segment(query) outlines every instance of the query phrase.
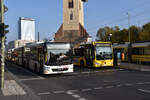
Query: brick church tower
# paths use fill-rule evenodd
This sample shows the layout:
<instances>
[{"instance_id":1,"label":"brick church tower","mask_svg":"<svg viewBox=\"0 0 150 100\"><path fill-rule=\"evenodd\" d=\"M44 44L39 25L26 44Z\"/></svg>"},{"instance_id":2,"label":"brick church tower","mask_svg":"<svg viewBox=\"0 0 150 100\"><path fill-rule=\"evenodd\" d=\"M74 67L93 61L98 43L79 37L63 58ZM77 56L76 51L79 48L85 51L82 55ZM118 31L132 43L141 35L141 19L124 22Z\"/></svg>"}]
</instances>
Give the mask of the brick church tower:
<instances>
[{"instance_id":1,"label":"brick church tower","mask_svg":"<svg viewBox=\"0 0 150 100\"><path fill-rule=\"evenodd\" d=\"M55 41L58 42L71 42L80 41L85 40L83 39L89 36L87 32L84 28L84 19L83 4L85 2L87 2L87 0L63 0L63 23L57 32L56 31L55 37Z\"/></svg>"}]
</instances>

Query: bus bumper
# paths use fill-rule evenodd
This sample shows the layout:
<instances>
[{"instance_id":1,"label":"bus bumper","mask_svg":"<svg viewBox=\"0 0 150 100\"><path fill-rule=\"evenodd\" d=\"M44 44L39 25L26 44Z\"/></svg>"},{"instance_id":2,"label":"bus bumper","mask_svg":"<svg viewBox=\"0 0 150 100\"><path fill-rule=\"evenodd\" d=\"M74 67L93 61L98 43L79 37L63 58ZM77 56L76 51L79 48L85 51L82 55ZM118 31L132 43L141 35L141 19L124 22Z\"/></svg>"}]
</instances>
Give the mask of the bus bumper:
<instances>
[{"instance_id":1,"label":"bus bumper","mask_svg":"<svg viewBox=\"0 0 150 100\"><path fill-rule=\"evenodd\" d=\"M66 73L70 73L74 72L73 64L69 64L71 65L67 65L53 66L45 66L44 69L44 73L42 74L57 74Z\"/></svg>"}]
</instances>

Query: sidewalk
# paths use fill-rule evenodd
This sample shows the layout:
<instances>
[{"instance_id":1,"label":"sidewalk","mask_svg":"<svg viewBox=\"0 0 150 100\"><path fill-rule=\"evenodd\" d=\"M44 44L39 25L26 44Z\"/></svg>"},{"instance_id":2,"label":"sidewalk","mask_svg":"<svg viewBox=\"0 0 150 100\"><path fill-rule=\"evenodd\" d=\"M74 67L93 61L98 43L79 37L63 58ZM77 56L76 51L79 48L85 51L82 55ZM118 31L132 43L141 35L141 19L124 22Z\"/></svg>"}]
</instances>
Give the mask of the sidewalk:
<instances>
[{"instance_id":1,"label":"sidewalk","mask_svg":"<svg viewBox=\"0 0 150 100\"><path fill-rule=\"evenodd\" d=\"M147 65L143 65L130 63L120 63L119 67L121 68L134 70L141 71L143 71L150 72L150 64L149 66Z\"/></svg>"},{"instance_id":2,"label":"sidewalk","mask_svg":"<svg viewBox=\"0 0 150 100\"><path fill-rule=\"evenodd\" d=\"M40 98L33 93L30 89L27 89L29 88L25 86L20 82L19 81L11 72L7 71L5 73L5 83L4 83L5 85L3 89L0 89L0 100L40 100Z\"/></svg>"}]
</instances>

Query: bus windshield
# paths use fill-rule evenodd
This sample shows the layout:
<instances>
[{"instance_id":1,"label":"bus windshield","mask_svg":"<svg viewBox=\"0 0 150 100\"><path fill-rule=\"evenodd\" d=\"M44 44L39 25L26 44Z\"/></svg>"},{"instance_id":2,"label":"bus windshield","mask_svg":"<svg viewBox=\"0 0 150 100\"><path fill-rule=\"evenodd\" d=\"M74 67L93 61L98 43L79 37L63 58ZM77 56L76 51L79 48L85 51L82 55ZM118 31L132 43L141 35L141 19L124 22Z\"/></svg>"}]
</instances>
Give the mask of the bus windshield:
<instances>
[{"instance_id":1,"label":"bus windshield","mask_svg":"<svg viewBox=\"0 0 150 100\"><path fill-rule=\"evenodd\" d=\"M48 49L48 50L47 54L48 52L47 57L47 65L62 65L71 64L71 50L69 49Z\"/></svg>"},{"instance_id":2,"label":"bus windshield","mask_svg":"<svg viewBox=\"0 0 150 100\"><path fill-rule=\"evenodd\" d=\"M96 59L99 60L103 60L112 59L112 48L109 46L96 46Z\"/></svg>"}]
</instances>

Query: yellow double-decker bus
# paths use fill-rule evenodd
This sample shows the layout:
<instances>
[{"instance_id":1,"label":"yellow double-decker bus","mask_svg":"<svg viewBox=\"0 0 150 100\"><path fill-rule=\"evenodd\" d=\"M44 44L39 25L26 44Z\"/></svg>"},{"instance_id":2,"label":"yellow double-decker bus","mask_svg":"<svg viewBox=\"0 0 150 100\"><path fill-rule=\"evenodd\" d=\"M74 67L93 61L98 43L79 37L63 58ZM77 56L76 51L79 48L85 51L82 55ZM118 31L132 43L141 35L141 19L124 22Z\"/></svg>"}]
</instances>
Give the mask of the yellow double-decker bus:
<instances>
[{"instance_id":1,"label":"yellow double-decker bus","mask_svg":"<svg viewBox=\"0 0 150 100\"><path fill-rule=\"evenodd\" d=\"M73 55L73 59L74 65L80 66L84 67L82 66L93 67L102 67L109 66L113 67L113 54L112 43L110 42L93 42L89 43L81 44L80 47L76 48L74 48Z\"/></svg>"}]
</instances>

